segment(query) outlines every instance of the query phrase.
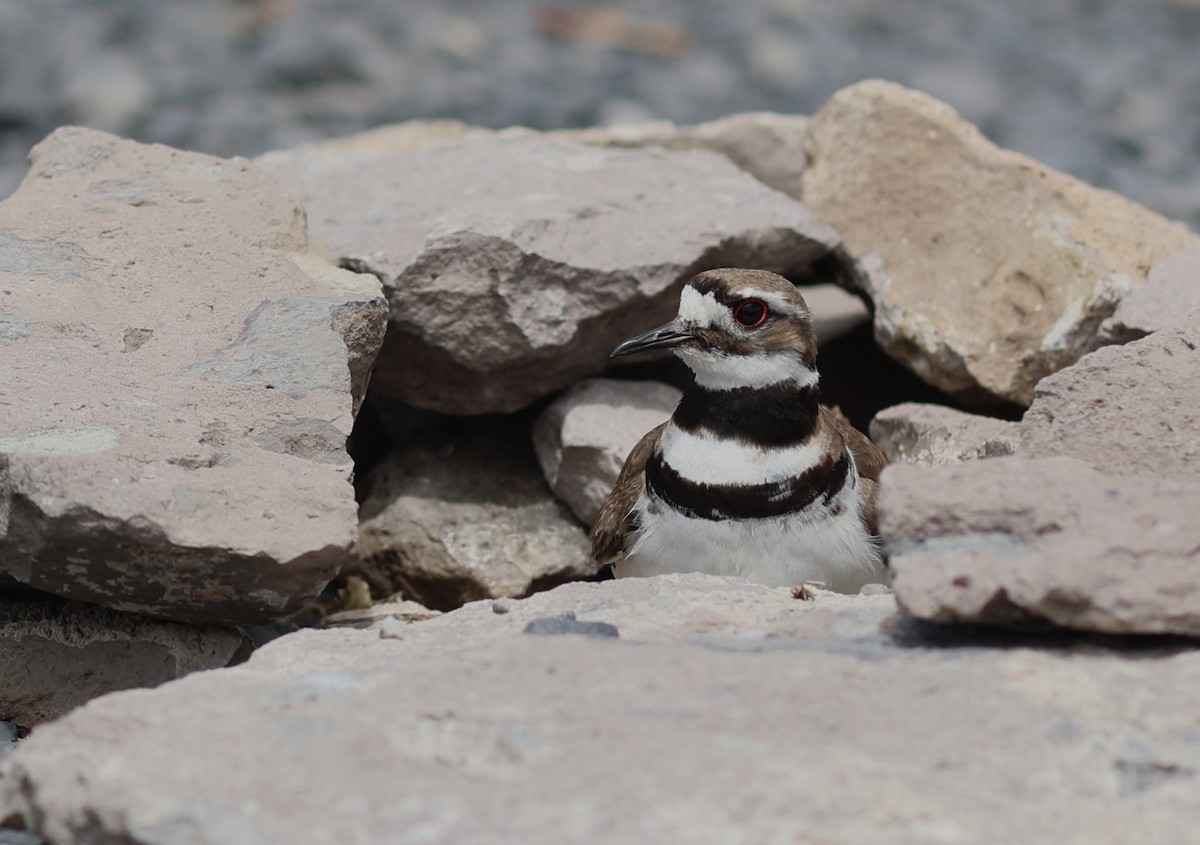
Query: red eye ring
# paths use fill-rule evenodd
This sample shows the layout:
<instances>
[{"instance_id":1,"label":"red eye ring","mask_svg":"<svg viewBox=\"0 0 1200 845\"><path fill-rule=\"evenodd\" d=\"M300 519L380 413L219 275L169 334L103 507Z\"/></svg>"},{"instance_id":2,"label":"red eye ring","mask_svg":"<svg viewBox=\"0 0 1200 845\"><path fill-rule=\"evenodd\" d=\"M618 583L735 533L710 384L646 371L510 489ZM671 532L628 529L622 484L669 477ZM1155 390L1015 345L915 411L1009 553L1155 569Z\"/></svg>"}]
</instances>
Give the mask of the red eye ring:
<instances>
[{"instance_id":1,"label":"red eye ring","mask_svg":"<svg viewBox=\"0 0 1200 845\"><path fill-rule=\"evenodd\" d=\"M736 323L743 328L756 328L762 325L769 315L768 305L764 301L757 299L747 299L737 304L733 311L733 316Z\"/></svg>"}]
</instances>

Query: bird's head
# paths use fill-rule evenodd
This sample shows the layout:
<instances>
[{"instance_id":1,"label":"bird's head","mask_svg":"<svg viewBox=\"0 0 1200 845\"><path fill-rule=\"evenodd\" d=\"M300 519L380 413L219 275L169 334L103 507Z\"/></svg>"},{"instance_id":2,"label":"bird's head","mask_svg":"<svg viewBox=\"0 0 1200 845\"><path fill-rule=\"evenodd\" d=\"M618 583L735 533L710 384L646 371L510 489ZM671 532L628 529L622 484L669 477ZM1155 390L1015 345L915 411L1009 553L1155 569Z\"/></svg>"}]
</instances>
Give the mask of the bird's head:
<instances>
[{"instance_id":1,"label":"bird's head","mask_svg":"<svg viewBox=\"0 0 1200 845\"><path fill-rule=\"evenodd\" d=\"M681 291L679 312L671 322L622 343L612 352L613 357L669 347L695 373L697 385L713 390L759 387L793 380L806 387L817 383L816 361L817 347L812 327L811 312L796 287L785 278L770 272L740 269L720 269L703 272L691 279Z\"/></svg>"}]
</instances>

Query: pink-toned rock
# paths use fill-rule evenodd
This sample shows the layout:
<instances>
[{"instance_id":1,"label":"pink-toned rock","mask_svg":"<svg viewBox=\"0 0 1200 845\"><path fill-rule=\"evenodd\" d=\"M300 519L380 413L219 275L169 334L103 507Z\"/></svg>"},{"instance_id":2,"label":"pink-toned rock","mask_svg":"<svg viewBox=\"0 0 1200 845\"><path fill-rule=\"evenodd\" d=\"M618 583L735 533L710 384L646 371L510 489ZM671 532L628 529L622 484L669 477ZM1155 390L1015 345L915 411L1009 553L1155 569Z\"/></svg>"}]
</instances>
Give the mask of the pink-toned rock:
<instances>
[{"instance_id":1,"label":"pink-toned rock","mask_svg":"<svg viewBox=\"0 0 1200 845\"><path fill-rule=\"evenodd\" d=\"M446 842L654 845L665 842L886 844L1032 842L1188 842L1195 831L1200 744L1195 742L1200 651L1128 654L1096 648L988 648L980 638L932 637L897 618L892 597L818 594L813 602L735 579L688 575L568 585L521 601L479 602L428 621L360 630L305 631L270 642L240 667L196 675L151 691L111 695L35 732L0 766L0 819L59 845L118 842L145 845L211 845Z\"/></svg>"},{"instance_id":2,"label":"pink-toned rock","mask_svg":"<svg viewBox=\"0 0 1200 845\"><path fill-rule=\"evenodd\" d=\"M117 609L195 622L249 622L288 614L318 592L342 565L357 528L346 443L382 334L386 312L376 279L340 270L309 254L303 209L267 174L243 160L228 160L129 142L89 130L64 128L33 150L31 172L14 195L0 205L0 287L5 315L0 330L0 572L37 589Z\"/></svg>"},{"instance_id":3,"label":"pink-toned rock","mask_svg":"<svg viewBox=\"0 0 1200 845\"><path fill-rule=\"evenodd\" d=\"M1009 625L1042 624L1119 634L1200 634L1200 483L1101 474L1081 462L1065 459L1025 460L1002 458L957 466L921 468L899 464L886 469L881 483L881 531L886 539L896 599L910 614L934 621Z\"/></svg>"},{"instance_id":4,"label":"pink-toned rock","mask_svg":"<svg viewBox=\"0 0 1200 845\"><path fill-rule=\"evenodd\" d=\"M459 414L515 411L604 369L610 351L619 341L669 318L676 312L679 288L698 271L719 266L746 266L799 275L837 270L840 238L796 201L764 185L713 152L607 149L516 130L469 135L451 143L379 157L350 152L341 160L326 148L316 157L302 149L261 160L306 204L314 234L345 264L376 273L383 282L392 309L389 331L371 386L420 408Z\"/></svg>"},{"instance_id":5,"label":"pink-toned rock","mask_svg":"<svg viewBox=\"0 0 1200 845\"><path fill-rule=\"evenodd\" d=\"M1030 403L1038 380L1076 361L1094 346L1098 328L1124 297L1145 283L1152 266L1183 251L1200 248L1200 236L1113 193L1095 189L1019 154L999 149L943 102L890 83L869 80L839 92L811 119L801 197L819 218L837 229L862 270L858 282L874 303L876 336L884 350L928 382L967 401Z\"/></svg>"}]
</instances>

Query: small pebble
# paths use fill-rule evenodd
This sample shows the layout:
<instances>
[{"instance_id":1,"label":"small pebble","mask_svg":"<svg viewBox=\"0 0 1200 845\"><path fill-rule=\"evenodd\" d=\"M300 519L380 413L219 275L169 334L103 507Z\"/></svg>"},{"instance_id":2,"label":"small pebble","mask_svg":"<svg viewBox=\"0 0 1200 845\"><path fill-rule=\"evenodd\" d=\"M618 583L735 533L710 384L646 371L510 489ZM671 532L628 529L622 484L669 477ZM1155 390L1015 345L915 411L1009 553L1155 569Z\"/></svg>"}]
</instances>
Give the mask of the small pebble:
<instances>
[{"instance_id":1,"label":"small pebble","mask_svg":"<svg viewBox=\"0 0 1200 845\"><path fill-rule=\"evenodd\" d=\"M528 623L522 633L540 635L554 635L571 634L594 637L615 638L619 637L619 631L617 627L609 623L598 621L578 621L573 611L567 611L556 617L547 617L536 619Z\"/></svg>"}]
</instances>

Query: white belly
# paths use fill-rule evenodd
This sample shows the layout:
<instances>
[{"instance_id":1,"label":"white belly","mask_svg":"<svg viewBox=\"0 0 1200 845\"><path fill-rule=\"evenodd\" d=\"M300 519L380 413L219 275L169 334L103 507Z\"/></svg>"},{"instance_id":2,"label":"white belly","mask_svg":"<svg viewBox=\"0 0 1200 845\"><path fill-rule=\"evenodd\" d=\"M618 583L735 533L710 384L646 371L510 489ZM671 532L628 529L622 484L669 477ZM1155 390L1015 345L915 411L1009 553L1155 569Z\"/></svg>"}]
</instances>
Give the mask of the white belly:
<instances>
[{"instance_id":1,"label":"white belly","mask_svg":"<svg viewBox=\"0 0 1200 845\"><path fill-rule=\"evenodd\" d=\"M864 584L883 582L886 578L877 541L869 535L858 516L860 485L846 484L828 508L819 500L798 513L765 519L713 520L685 516L644 491L635 506L641 526L624 558L613 566L617 577L693 572L740 577L769 586L792 586L809 581L823 582L829 590L856 594Z\"/></svg>"}]
</instances>

